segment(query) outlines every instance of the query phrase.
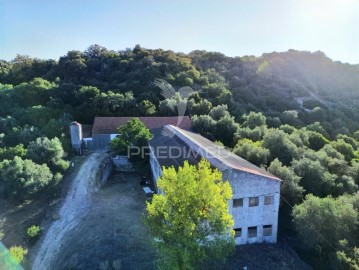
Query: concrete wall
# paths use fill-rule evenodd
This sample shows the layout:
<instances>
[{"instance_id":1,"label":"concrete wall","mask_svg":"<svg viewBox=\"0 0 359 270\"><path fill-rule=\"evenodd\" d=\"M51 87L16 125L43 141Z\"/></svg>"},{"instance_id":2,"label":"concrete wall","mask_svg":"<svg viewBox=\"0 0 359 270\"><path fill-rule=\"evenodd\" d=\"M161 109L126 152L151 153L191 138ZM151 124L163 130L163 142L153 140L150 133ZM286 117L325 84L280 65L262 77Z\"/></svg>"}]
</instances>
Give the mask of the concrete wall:
<instances>
[{"instance_id":1,"label":"concrete wall","mask_svg":"<svg viewBox=\"0 0 359 270\"><path fill-rule=\"evenodd\" d=\"M153 148L152 147L148 147L150 148L150 164L153 177L153 179L155 186L157 192L160 193L157 187L157 182L158 178L162 175L162 170L154 154Z\"/></svg>"},{"instance_id":2,"label":"concrete wall","mask_svg":"<svg viewBox=\"0 0 359 270\"><path fill-rule=\"evenodd\" d=\"M93 141L93 149L105 149L110 148L111 135L109 134L95 134L91 137L93 138L92 143Z\"/></svg>"},{"instance_id":3,"label":"concrete wall","mask_svg":"<svg viewBox=\"0 0 359 270\"><path fill-rule=\"evenodd\" d=\"M233 200L229 202L229 212L233 215L234 223L235 223L233 229L242 228L242 233L241 237L236 237L236 244L245 244L266 242L269 243L276 243L277 239L278 223L278 217L280 197L280 181L272 180L268 178L244 172L240 172L235 170L226 170L223 174L223 179L228 180L232 188L233 194L233 199L243 199L243 207L233 207ZM259 201L258 206L249 207L249 197L258 197ZM270 236L263 236L263 226L270 225L272 226L272 231ZM257 236L249 238L248 235L248 227L257 227ZM264 203L266 196L273 196L273 203L266 205Z\"/></svg>"},{"instance_id":4,"label":"concrete wall","mask_svg":"<svg viewBox=\"0 0 359 270\"><path fill-rule=\"evenodd\" d=\"M106 149L110 148L110 141L114 139L119 134L93 134L92 137L92 145L93 149Z\"/></svg>"},{"instance_id":5,"label":"concrete wall","mask_svg":"<svg viewBox=\"0 0 359 270\"><path fill-rule=\"evenodd\" d=\"M232 215L235 223L233 229L242 228L242 237L236 237L236 245L266 242L269 243L276 243L277 239L278 223L278 217L280 197L280 186L281 182L267 177L262 176L235 170L227 166L215 157L206 153L205 158L215 167L223 173L223 179L229 181L232 188L234 199L243 199L243 207L233 209L233 199L229 203L229 211ZM205 152L201 148L186 137L174 130L173 130L176 135L194 151L202 154ZM263 225L272 225L272 232L271 236L263 236ZM249 197L259 197L259 206L249 207ZM249 238L248 235L248 227L257 227L257 236ZM264 205L265 196L273 196L273 204L268 205ZM151 151L152 160L151 163L152 172L156 168L158 163ZM157 179L160 174L154 172L154 179Z\"/></svg>"}]
</instances>

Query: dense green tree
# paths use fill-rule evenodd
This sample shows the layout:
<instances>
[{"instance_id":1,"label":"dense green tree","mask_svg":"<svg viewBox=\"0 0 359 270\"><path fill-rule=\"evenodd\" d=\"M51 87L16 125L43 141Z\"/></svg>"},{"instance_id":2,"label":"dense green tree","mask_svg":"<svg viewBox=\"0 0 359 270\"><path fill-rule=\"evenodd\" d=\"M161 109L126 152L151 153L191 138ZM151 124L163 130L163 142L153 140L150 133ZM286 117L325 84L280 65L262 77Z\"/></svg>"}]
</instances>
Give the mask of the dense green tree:
<instances>
[{"instance_id":1,"label":"dense green tree","mask_svg":"<svg viewBox=\"0 0 359 270\"><path fill-rule=\"evenodd\" d=\"M298 115L298 111L294 110L286 110L288 111L284 111L281 117L281 122L289 125L296 126L300 125L300 121Z\"/></svg>"},{"instance_id":2,"label":"dense green tree","mask_svg":"<svg viewBox=\"0 0 359 270\"><path fill-rule=\"evenodd\" d=\"M239 124L235 122L234 117L229 116L225 116L223 117L217 121L216 125L215 134L216 139L220 141L225 145L230 147L233 143L233 139L239 128Z\"/></svg>"},{"instance_id":3,"label":"dense green tree","mask_svg":"<svg viewBox=\"0 0 359 270\"><path fill-rule=\"evenodd\" d=\"M212 118L208 115L203 115L197 116L195 115L191 120L191 125L193 130L208 138L212 140L215 140L214 134L216 130L216 128L217 122Z\"/></svg>"},{"instance_id":4,"label":"dense green tree","mask_svg":"<svg viewBox=\"0 0 359 270\"><path fill-rule=\"evenodd\" d=\"M152 135L148 128L138 118L134 118L125 124L120 126L117 130L120 135L111 141L111 147L113 151L120 155L130 155L130 157L137 160L143 158L145 153L143 147L147 146L147 142L152 136ZM135 150L136 155L131 155L131 148L137 148L136 150L141 148L139 153Z\"/></svg>"},{"instance_id":5,"label":"dense green tree","mask_svg":"<svg viewBox=\"0 0 359 270\"><path fill-rule=\"evenodd\" d=\"M29 199L33 198L36 195L52 182L53 178L53 175L49 169L46 164L39 165L30 160L23 160L19 157L16 157L12 160L5 160L0 163L0 183L4 188L4 196L13 198L18 200Z\"/></svg>"},{"instance_id":6,"label":"dense green tree","mask_svg":"<svg viewBox=\"0 0 359 270\"><path fill-rule=\"evenodd\" d=\"M13 147L0 148L0 160L8 159L12 159L16 156L21 157L25 157L27 152L23 144L19 144Z\"/></svg>"},{"instance_id":7,"label":"dense green tree","mask_svg":"<svg viewBox=\"0 0 359 270\"><path fill-rule=\"evenodd\" d=\"M209 116L213 118L216 122L217 121L222 118L230 115L228 111L228 106L226 105L217 105L217 106L212 108L209 112Z\"/></svg>"},{"instance_id":8,"label":"dense green tree","mask_svg":"<svg viewBox=\"0 0 359 270\"><path fill-rule=\"evenodd\" d=\"M62 147L60 140L56 137L52 139L48 139L47 137L40 137L34 141L29 144L27 151L27 157L29 158L38 164L47 164L52 170L57 171L63 171L67 169L69 165L64 159L65 153Z\"/></svg>"},{"instance_id":9,"label":"dense green tree","mask_svg":"<svg viewBox=\"0 0 359 270\"><path fill-rule=\"evenodd\" d=\"M224 260L233 251L234 245L233 230L232 232L233 221L231 216L228 212L228 201L232 196L232 191L228 182L223 180L220 172L211 168L209 162L203 159L197 166L189 165L186 160L184 165L176 170L172 167L163 169L163 176L157 181L158 188L163 192L153 196L152 202L147 203L147 213L146 222L149 227L151 235L156 239L154 243L158 250L158 265L160 269L197 269L214 260Z\"/></svg>"},{"instance_id":10,"label":"dense green tree","mask_svg":"<svg viewBox=\"0 0 359 270\"><path fill-rule=\"evenodd\" d=\"M235 141L246 138L251 140L254 141L261 141L266 133L267 131L267 130L266 126L259 126L261 127L256 127L253 129L251 129L247 127L240 127L235 135Z\"/></svg>"},{"instance_id":11,"label":"dense green tree","mask_svg":"<svg viewBox=\"0 0 359 270\"><path fill-rule=\"evenodd\" d=\"M339 197L336 199L330 197L322 198L316 197L312 195L307 195L303 203L294 207L293 214L293 221L296 229L306 247L320 256L325 260L328 260L331 254L335 253L340 243L338 242L345 239L353 245L357 241L358 231L358 213L354 208L350 198L346 196Z\"/></svg>"},{"instance_id":12,"label":"dense green tree","mask_svg":"<svg viewBox=\"0 0 359 270\"><path fill-rule=\"evenodd\" d=\"M139 104L139 115L142 116L151 116L155 114L156 114L156 107L151 101L147 100L142 100Z\"/></svg>"},{"instance_id":13,"label":"dense green tree","mask_svg":"<svg viewBox=\"0 0 359 270\"><path fill-rule=\"evenodd\" d=\"M273 160L267 170L274 175L280 178L283 182L281 185L281 195L283 199L284 197L285 202L290 204L294 205L301 201L304 192L304 188L300 184L300 177L295 174L293 170L289 167L285 166L277 159Z\"/></svg>"},{"instance_id":14,"label":"dense green tree","mask_svg":"<svg viewBox=\"0 0 359 270\"><path fill-rule=\"evenodd\" d=\"M308 133L309 147L314 150L318 150L322 148L326 144L330 142L329 140L325 138L322 134L316 132L310 131L308 131Z\"/></svg>"},{"instance_id":15,"label":"dense green tree","mask_svg":"<svg viewBox=\"0 0 359 270\"><path fill-rule=\"evenodd\" d=\"M23 144L26 148L27 147L29 143L42 135L40 130L36 127L30 126L25 125L24 127L18 127L12 128L10 132L6 133L5 137L4 137L3 141L6 146L13 147L19 144Z\"/></svg>"},{"instance_id":16,"label":"dense green tree","mask_svg":"<svg viewBox=\"0 0 359 270\"><path fill-rule=\"evenodd\" d=\"M280 130L270 130L263 138L263 146L268 149L270 150L270 154L271 160L278 158L284 165L288 165L292 162L293 158L297 156L298 150L296 146L293 142L290 141L289 136L289 135Z\"/></svg>"},{"instance_id":17,"label":"dense green tree","mask_svg":"<svg viewBox=\"0 0 359 270\"><path fill-rule=\"evenodd\" d=\"M29 83L23 83L15 87L12 91L12 95L14 100L23 106L28 107L38 105L45 105L49 101L50 97L50 89L56 86L52 83L41 78L36 78Z\"/></svg>"},{"instance_id":18,"label":"dense green tree","mask_svg":"<svg viewBox=\"0 0 359 270\"><path fill-rule=\"evenodd\" d=\"M250 113L243 116L244 120L244 126L249 127L247 128L253 129L257 127L264 126L266 125L266 117L260 112L258 113L254 112L250 112Z\"/></svg>"},{"instance_id":19,"label":"dense green tree","mask_svg":"<svg viewBox=\"0 0 359 270\"><path fill-rule=\"evenodd\" d=\"M301 184L307 192L318 196L322 196L329 195L332 191L335 185L336 175L330 174L322 164L317 160L312 160L308 158L301 158L303 159L293 161L293 166L294 171L297 175L301 177Z\"/></svg>"},{"instance_id":20,"label":"dense green tree","mask_svg":"<svg viewBox=\"0 0 359 270\"><path fill-rule=\"evenodd\" d=\"M207 114L211 111L212 107L212 103L207 100L203 99L196 103L192 103L190 100L188 105L190 114L193 115L203 115Z\"/></svg>"},{"instance_id":21,"label":"dense green tree","mask_svg":"<svg viewBox=\"0 0 359 270\"><path fill-rule=\"evenodd\" d=\"M347 143L342 139L338 139L338 140L331 142L331 144L335 150L336 149L339 152L344 155L344 156L347 161L351 161L355 156L356 158L355 152L353 146L348 143Z\"/></svg>"},{"instance_id":22,"label":"dense green tree","mask_svg":"<svg viewBox=\"0 0 359 270\"><path fill-rule=\"evenodd\" d=\"M239 141L238 141L236 145L233 150L234 153L245 159L258 166L265 165L268 163L269 150L264 148L261 146L261 142L254 142L248 139L243 139Z\"/></svg>"}]
</instances>

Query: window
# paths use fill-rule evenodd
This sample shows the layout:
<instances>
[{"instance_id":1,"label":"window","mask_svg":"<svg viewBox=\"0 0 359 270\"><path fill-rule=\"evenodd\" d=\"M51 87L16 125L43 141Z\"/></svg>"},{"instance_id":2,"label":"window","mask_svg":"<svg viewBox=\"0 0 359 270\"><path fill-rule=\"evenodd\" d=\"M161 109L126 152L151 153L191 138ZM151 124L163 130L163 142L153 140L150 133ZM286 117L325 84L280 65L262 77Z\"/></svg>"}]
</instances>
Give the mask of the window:
<instances>
[{"instance_id":1,"label":"window","mask_svg":"<svg viewBox=\"0 0 359 270\"><path fill-rule=\"evenodd\" d=\"M241 237L242 235L242 228L237 228L233 230L235 231L235 237Z\"/></svg>"},{"instance_id":2,"label":"window","mask_svg":"<svg viewBox=\"0 0 359 270\"><path fill-rule=\"evenodd\" d=\"M248 227L248 238L258 237L257 236L257 227Z\"/></svg>"},{"instance_id":3,"label":"window","mask_svg":"<svg viewBox=\"0 0 359 270\"><path fill-rule=\"evenodd\" d=\"M264 205L270 205L274 204L274 196L265 196L264 203Z\"/></svg>"},{"instance_id":4,"label":"window","mask_svg":"<svg viewBox=\"0 0 359 270\"><path fill-rule=\"evenodd\" d=\"M250 197L249 200L249 207L254 207L259 205L259 197Z\"/></svg>"},{"instance_id":5,"label":"window","mask_svg":"<svg viewBox=\"0 0 359 270\"><path fill-rule=\"evenodd\" d=\"M263 236L271 236L272 234L272 225L264 225L263 228Z\"/></svg>"},{"instance_id":6,"label":"window","mask_svg":"<svg viewBox=\"0 0 359 270\"><path fill-rule=\"evenodd\" d=\"M243 205L243 199L233 199L233 208L242 207Z\"/></svg>"}]
</instances>

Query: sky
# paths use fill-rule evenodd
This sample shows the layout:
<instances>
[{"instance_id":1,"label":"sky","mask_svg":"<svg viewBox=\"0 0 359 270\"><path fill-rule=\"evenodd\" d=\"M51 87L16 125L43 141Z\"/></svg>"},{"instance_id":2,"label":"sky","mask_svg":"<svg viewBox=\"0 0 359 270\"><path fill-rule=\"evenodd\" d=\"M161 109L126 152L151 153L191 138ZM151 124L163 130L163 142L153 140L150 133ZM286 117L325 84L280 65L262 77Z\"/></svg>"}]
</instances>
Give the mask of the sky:
<instances>
[{"instance_id":1,"label":"sky","mask_svg":"<svg viewBox=\"0 0 359 270\"><path fill-rule=\"evenodd\" d=\"M202 0L130 0L126 1L116 0L0 0L0 59L11 60L18 54L45 59L57 59L71 50L84 50L94 43L113 50L122 50L133 47L138 44L145 48L154 49L160 48L186 53L196 50L218 51L230 56L259 55L263 53L287 51L289 49L303 50L312 52L320 50L333 60L359 65L359 0L224 0L220 1Z\"/></svg>"}]
</instances>

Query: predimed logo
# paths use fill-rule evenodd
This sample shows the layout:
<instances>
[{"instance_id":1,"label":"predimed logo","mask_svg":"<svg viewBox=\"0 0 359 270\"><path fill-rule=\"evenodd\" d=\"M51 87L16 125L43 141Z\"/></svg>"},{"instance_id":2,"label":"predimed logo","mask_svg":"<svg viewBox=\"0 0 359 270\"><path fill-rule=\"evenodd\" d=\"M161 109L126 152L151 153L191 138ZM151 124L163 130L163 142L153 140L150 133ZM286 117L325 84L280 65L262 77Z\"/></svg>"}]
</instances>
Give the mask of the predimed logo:
<instances>
[{"instance_id":1,"label":"predimed logo","mask_svg":"<svg viewBox=\"0 0 359 270\"><path fill-rule=\"evenodd\" d=\"M177 92L174 87L169 83L165 80L156 78L154 81L154 84L161 89L161 94L165 99L169 101L166 105L170 110L177 114L178 118L176 126L180 126L181 122L182 122L186 112L188 100L188 98L198 91L194 91L191 87L187 86L179 88ZM169 130L164 128L162 134L166 136L172 137L175 135Z\"/></svg>"}]
</instances>

